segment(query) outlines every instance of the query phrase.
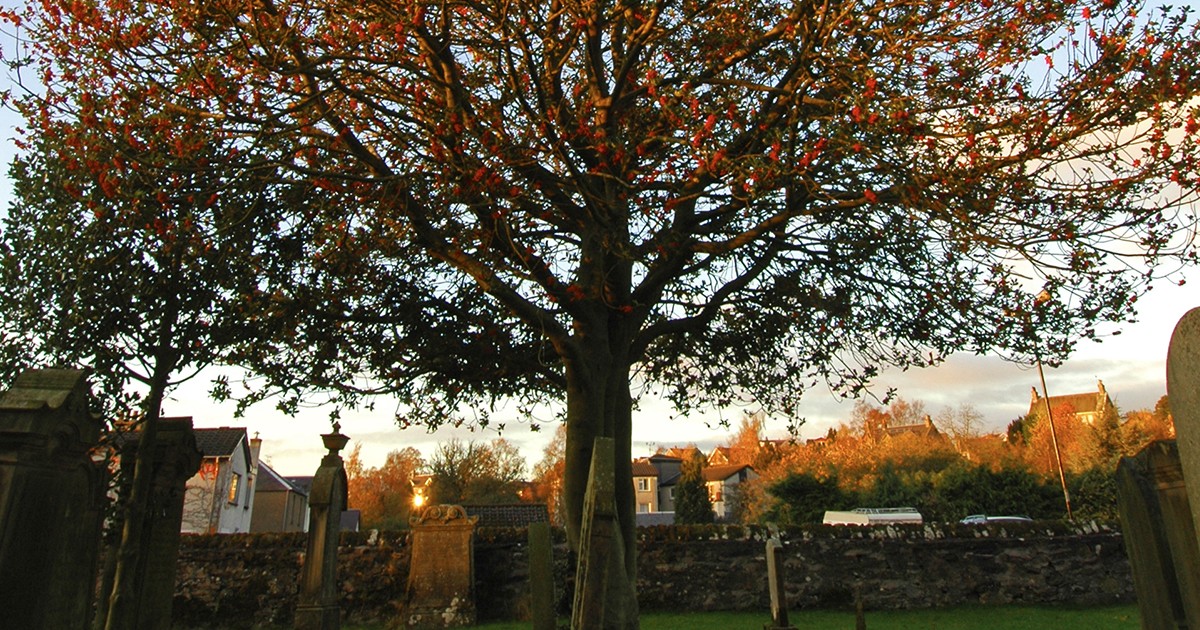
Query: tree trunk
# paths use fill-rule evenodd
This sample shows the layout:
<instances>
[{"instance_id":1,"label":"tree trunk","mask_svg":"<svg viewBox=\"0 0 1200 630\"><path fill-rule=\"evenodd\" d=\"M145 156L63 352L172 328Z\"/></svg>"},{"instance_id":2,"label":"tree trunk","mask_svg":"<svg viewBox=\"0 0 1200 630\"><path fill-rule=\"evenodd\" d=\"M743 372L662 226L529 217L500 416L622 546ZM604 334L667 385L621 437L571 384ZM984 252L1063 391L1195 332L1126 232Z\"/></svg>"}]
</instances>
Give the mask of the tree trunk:
<instances>
[{"instance_id":1,"label":"tree trunk","mask_svg":"<svg viewBox=\"0 0 1200 630\"><path fill-rule=\"evenodd\" d=\"M636 581L635 499L632 478L631 447L631 401L629 381L629 363L620 352L615 358L606 345L587 354L586 364L566 361L567 393L567 430L563 501L565 509L568 540L572 551L579 552L584 498L586 493L594 440L598 437L608 437L614 440L614 465L617 519L624 547L623 574L610 575L604 618L598 627L625 630L638 628L638 607L635 587Z\"/></svg>"},{"instance_id":2,"label":"tree trunk","mask_svg":"<svg viewBox=\"0 0 1200 630\"><path fill-rule=\"evenodd\" d=\"M139 436L132 484L129 498L125 509L124 520L107 612L104 628L108 630L135 630L138 612L136 587L137 571L141 556L141 546L148 502L153 480L153 461L152 452L155 447L162 403L174 362L160 359L151 380L150 388L143 410L143 420Z\"/></svg>"}]
</instances>

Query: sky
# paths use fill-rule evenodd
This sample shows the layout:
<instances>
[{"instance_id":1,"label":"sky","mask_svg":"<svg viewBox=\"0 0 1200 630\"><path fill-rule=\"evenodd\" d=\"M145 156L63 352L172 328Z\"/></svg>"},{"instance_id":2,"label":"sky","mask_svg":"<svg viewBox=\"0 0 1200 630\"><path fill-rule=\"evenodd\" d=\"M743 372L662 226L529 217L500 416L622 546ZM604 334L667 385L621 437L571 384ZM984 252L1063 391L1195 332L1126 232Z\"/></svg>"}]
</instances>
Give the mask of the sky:
<instances>
[{"instance_id":1,"label":"sky","mask_svg":"<svg viewBox=\"0 0 1200 630\"><path fill-rule=\"evenodd\" d=\"M1165 393L1165 362L1170 336L1177 321L1192 307L1200 307L1200 270L1190 269L1173 278L1187 278L1185 285L1162 281L1139 303L1139 321L1106 330L1101 343L1084 342L1063 366L1044 371L1050 396L1095 391L1100 379L1121 411L1149 408ZM1030 389L1039 384L1036 370L994 357L957 354L938 367L904 372L886 369L876 383L877 393L895 387L899 396L911 401L922 401L930 414L968 402L984 416L984 432L998 432L1029 409ZM329 409L306 409L294 418L275 410L269 401L249 409L243 418L235 418L233 404L217 404L206 396L212 371L174 390L163 407L167 416L190 416L197 427L242 427L263 439L262 458L283 475L313 475L324 452L319 434L330 432ZM431 433L420 428L398 429L393 422L394 409L381 400L373 412L343 412L340 430L360 446L365 465L380 465L390 451L412 446L429 457L440 442L451 439L486 440L502 437L521 447L530 469L540 458L556 428L554 413L548 409L533 418L519 417L515 406L493 413L494 424L505 423L503 434L491 428L477 432L447 428ZM693 411L687 419L675 419L667 403L645 399L634 413L634 456L650 455L659 447L694 443L706 449L728 441L731 430L717 425L723 417L736 427L742 413L756 411L754 407ZM808 391L798 411L806 420L799 430L801 440L818 436L849 419L854 401L840 401L827 391ZM0 111L0 133L6 141L0 147L0 214L11 200L11 187L5 175L14 153L11 139L20 120L10 111ZM786 419L767 417L767 438L787 438ZM6 52L11 49L11 36L0 33ZM0 85L11 80L0 76Z\"/></svg>"}]
</instances>

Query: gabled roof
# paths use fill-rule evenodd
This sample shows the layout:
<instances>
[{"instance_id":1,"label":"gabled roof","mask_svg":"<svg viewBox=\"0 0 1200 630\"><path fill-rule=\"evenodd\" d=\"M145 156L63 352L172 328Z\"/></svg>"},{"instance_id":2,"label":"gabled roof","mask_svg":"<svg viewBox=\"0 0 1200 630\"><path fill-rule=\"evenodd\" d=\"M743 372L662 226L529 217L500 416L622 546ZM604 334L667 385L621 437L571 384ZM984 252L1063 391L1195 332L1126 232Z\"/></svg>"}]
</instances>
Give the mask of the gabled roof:
<instances>
[{"instance_id":1,"label":"gabled roof","mask_svg":"<svg viewBox=\"0 0 1200 630\"><path fill-rule=\"evenodd\" d=\"M291 483L298 487L307 496L310 492L314 477L312 476L290 476L285 478Z\"/></svg>"},{"instance_id":2,"label":"gabled roof","mask_svg":"<svg viewBox=\"0 0 1200 630\"><path fill-rule=\"evenodd\" d=\"M1077 414L1098 413L1104 410L1105 406L1101 401L1105 400L1096 393L1085 393L1050 396L1049 401L1052 410L1060 407L1069 406ZM1043 399L1039 398L1031 402L1029 414L1045 414L1045 403Z\"/></svg>"},{"instance_id":3,"label":"gabled roof","mask_svg":"<svg viewBox=\"0 0 1200 630\"><path fill-rule=\"evenodd\" d=\"M896 437L907 434L922 437L939 437L942 435L930 421L925 423L909 425L889 426L883 428L884 434L890 437Z\"/></svg>"},{"instance_id":4,"label":"gabled roof","mask_svg":"<svg viewBox=\"0 0 1200 630\"><path fill-rule=\"evenodd\" d=\"M632 463L632 477L658 477L659 473L658 469L645 458L634 459Z\"/></svg>"},{"instance_id":5,"label":"gabled roof","mask_svg":"<svg viewBox=\"0 0 1200 630\"><path fill-rule=\"evenodd\" d=\"M708 457L709 464L714 465L724 465L729 463L732 449L725 446L717 446Z\"/></svg>"},{"instance_id":6,"label":"gabled roof","mask_svg":"<svg viewBox=\"0 0 1200 630\"><path fill-rule=\"evenodd\" d=\"M650 457L653 460L662 457L683 461L681 460L692 457L695 453L703 457L703 453L696 447L692 446L686 447L671 447Z\"/></svg>"},{"instance_id":7,"label":"gabled roof","mask_svg":"<svg viewBox=\"0 0 1200 630\"><path fill-rule=\"evenodd\" d=\"M1096 392L1069 394L1049 397L1049 403L1052 410L1057 407L1070 406L1078 417L1091 414L1103 415L1113 404L1102 381L1098 381ZM1036 388L1031 388L1030 415L1044 415L1046 399L1040 397Z\"/></svg>"},{"instance_id":8,"label":"gabled roof","mask_svg":"<svg viewBox=\"0 0 1200 630\"><path fill-rule=\"evenodd\" d=\"M219 427L221 428L194 429L198 449L203 453L204 457L232 457L239 445L248 450L246 429L242 428Z\"/></svg>"},{"instance_id":9,"label":"gabled roof","mask_svg":"<svg viewBox=\"0 0 1200 630\"><path fill-rule=\"evenodd\" d=\"M741 471L746 469L753 470L752 467L746 464L730 464L732 465L710 466L703 469L703 474L705 481L723 481L738 474Z\"/></svg>"},{"instance_id":10,"label":"gabled roof","mask_svg":"<svg viewBox=\"0 0 1200 630\"><path fill-rule=\"evenodd\" d=\"M293 492L307 496L308 490L291 481L287 478L282 476L267 464L260 461L259 468L259 474L255 481L255 493L268 492Z\"/></svg>"}]
</instances>

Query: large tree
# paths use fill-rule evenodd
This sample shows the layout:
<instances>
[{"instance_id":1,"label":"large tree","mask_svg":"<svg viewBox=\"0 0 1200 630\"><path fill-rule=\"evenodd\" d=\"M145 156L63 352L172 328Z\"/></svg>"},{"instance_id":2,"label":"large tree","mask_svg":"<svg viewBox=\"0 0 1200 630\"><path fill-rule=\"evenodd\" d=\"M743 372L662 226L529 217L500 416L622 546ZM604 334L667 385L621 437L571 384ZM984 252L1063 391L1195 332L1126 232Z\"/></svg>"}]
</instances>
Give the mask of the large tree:
<instances>
[{"instance_id":1,"label":"large tree","mask_svg":"<svg viewBox=\"0 0 1200 630\"><path fill-rule=\"evenodd\" d=\"M95 125L118 132L134 88L139 109L200 115L212 129L252 145L265 138L289 141L277 162L308 182L329 213L297 213L291 224L313 225L312 254L287 281L264 288L256 308L281 334L245 347L241 359L293 397L317 389L395 395L407 409L400 422L436 425L471 409L482 423L496 399L564 400L568 429L565 480L569 540L577 546L586 474L594 437L616 438L618 512L626 540L632 540L634 503L629 458L635 389L664 395L683 409L750 397L773 412L793 413L800 394L816 384L854 395L885 365L924 366L958 350L1063 356L1100 321L1125 319L1155 264L1170 256L1192 257L1191 243L1171 240L1195 219L1176 210L1196 194L1197 34L1185 10L1162 14L1135 1L1024 0L956 1L599 0L312 1L44 0L26 10L22 27L61 82L97 75L110 108L93 114ZM634 544L626 544L625 581L612 580L627 605L609 607L611 627L636 625ZM1028 292L1045 288L1057 297L1030 318ZM181 89L144 89L180 80Z\"/></svg>"}]
</instances>

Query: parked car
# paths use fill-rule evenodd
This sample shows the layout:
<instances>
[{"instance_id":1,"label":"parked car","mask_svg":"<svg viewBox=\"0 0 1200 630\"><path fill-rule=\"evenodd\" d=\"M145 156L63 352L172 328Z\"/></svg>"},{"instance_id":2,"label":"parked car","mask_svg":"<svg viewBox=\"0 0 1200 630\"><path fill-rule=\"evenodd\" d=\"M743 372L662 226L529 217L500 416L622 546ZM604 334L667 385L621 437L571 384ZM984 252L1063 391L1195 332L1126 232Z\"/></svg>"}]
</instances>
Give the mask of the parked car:
<instances>
[{"instance_id":1,"label":"parked car","mask_svg":"<svg viewBox=\"0 0 1200 630\"><path fill-rule=\"evenodd\" d=\"M993 523L1010 523L1033 522L1028 516L1018 515L990 516L982 514L977 514L965 517L959 523L964 524L979 525Z\"/></svg>"}]
</instances>

